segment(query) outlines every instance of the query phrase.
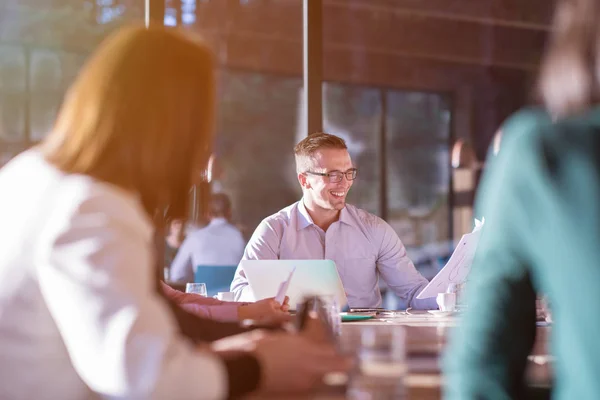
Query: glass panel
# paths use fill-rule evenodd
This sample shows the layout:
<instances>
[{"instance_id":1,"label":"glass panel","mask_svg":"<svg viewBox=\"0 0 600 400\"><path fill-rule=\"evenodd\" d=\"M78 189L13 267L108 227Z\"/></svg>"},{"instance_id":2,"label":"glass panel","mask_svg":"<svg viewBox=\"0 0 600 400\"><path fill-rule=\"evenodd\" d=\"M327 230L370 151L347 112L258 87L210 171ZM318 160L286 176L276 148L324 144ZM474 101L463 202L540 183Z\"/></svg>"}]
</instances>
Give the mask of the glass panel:
<instances>
[{"instance_id":1,"label":"glass panel","mask_svg":"<svg viewBox=\"0 0 600 400\"><path fill-rule=\"evenodd\" d=\"M298 200L301 194L295 171L293 148L297 139L301 80L302 74L302 0L165 0L165 25L183 27L200 34L216 54L220 69L218 124L215 151L217 159L212 191L223 191L232 197L234 220L239 223L246 235L250 235L263 218ZM200 211L205 209L208 189L200 186Z\"/></svg>"},{"instance_id":2,"label":"glass panel","mask_svg":"<svg viewBox=\"0 0 600 400\"><path fill-rule=\"evenodd\" d=\"M24 140L26 99L24 92L0 92L0 139L10 142L20 142Z\"/></svg>"},{"instance_id":3,"label":"glass panel","mask_svg":"<svg viewBox=\"0 0 600 400\"><path fill-rule=\"evenodd\" d=\"M30 113L30 139L33 141L41 140L51 129L61 101L62 101L63 75L60 55L56 52L48 50L35 50L31 52L30 77L31 92Z\"/></svg>"},{"instance_id":4,"label":"glass panel","mask_svg":"<svg viewBox=\"0 0 600 400\"><path fill-rule=\"evenodd\" d=\"M302 194L296 176L293 150L296 140L296 128L298 117L298 106L301 79L242 72L224 72L221 77L216 153L221 172L213 186L214 191L222 190L231 196L234 210L234 219L242 224L245 234L251 234L261 220L298 200Z\"/></svg>"},{"instance_id":5,"label":"glass panel","mask_svg":"<svg viewBox=\"0 0 600 400\"><path fill-rule=\"evenodd\" d=\"M386 138L388 190L388 221L400 236L414 262L427 264L433 256L429 251L439 245L443 247L450 241L450 212L448 204L450 185L449 141L450 137L450 103L443 95L432 93L397 91L387 91ZM427 274L435 274L434 270Z\"/></svg>"},{"instance_id":6,"label":"glass panel","mask_svg":"<svg viewBox=\"0 0 600 400\"><path fill-rule=\"evenodd\" d=\"M66 89L76 75L84 60L107 35L123 24L133 20L143 21L145 0L58 0L48 1L26 0L0 0L2 11L0 15L0 139L0 146L11 142L18 145L6 147L2 157L5 159L44 137L51 128Z\"/></svg>"},{"instance_id":7,"label":"glass panel","mask_svg":"<svg viewBox=\"0 0 600 400\"><path fill-rule=\"evenodd\" d=\"M0 90L5 91L24 91L26 87L26 83L25 52L23 48L19 46L9 45L4 45L0 44Z\"/></svg>"},{"instance_id":8,"label":"glass panel","mask_svg":"<svg viewBox=\"0 0 600 400\"><path fill-rule=\"evenodd\" d=\"M54 91L52 92L41 92L35 93L30 102L30 140L35 142L41 140L51 131L61 103L63 96L61 91Z\"/></svg>"},{"instance_id":9,"label":"glass panel","mask_svg":"<svg viewBox=\"0 0 600 400\"><path fill-rule=\"evenodd\" d=\"M84 65L86 59L86 55L74 53L70 53L63 52L61 55L62 85L62 88L65 93L69 85L73 82L82 66Z\"/></svg>"},{"instance_id":10,"label":"glass panel","mask_svg":"<svg viewBox=\"0 0 600 400\"><path fill-rule=\"evenodd\" d=\"M326 132L342 137L346 142L354 164L359 170L357 178L348 195L348 202L375 214L380 215L380 203L379 142L382 112L381 95L379 90L359 86L325 83L323 87L323 127Z\"/></svg>"},{"instance_id":11,"label":"glass panel","mask_svg":"<svg viewBox=\"0 0 600 400\"><path fill-rule=\"evenodd\" d=\"M31 52L31 64L30 69L31 73L30 78L30 84L33 91L55 91L61 88L62 76L61 61L58 53L48 50L35 50Z\"/></svg>"},{"instance_id":12,"label":"glass panel","mask_svg":"<svg viewBox=\"0 0 600 400\"><path fill-rule=\"evenodd\" d=\"M8 46L0 44L0 140L4 140L12 142L17 141L21 141L25 139L26 87L26 58L24 49L18 46Z\"/></svg>"}]
</instances>

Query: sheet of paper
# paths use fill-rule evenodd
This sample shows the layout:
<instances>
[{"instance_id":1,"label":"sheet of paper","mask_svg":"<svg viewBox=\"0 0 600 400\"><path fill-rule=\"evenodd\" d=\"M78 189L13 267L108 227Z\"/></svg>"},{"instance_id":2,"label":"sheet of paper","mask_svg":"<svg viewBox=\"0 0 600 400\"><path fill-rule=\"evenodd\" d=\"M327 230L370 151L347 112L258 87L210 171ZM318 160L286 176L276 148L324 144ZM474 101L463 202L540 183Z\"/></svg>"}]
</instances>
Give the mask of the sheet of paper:
<instances>
[{"instance_id":1,"label":"sheet of paper","mask_svg":"<svg viewBox=\"0 0 600 400\"><path fill-rule=\"evenodd\" d=\"M296 267L294 267L290 273L287 280L283 281L280 285L277 293L275 297L275 300L281 304L283 304L288 289L293 275L296 269Z\"/></svg>"},{"instance_id":2,"label":"sheet of paper","mask_svg":"<svg viewBox=\"0 0 600 400\"><path fill-rule=\"evenodd\" d=\"M445 293L450 283L460 284L465 282L471 267L483 225L485 221L484 219L481 222L475 219L475 228L472 233L463 235L447 263L425 288L418 294L417 299L421 299L435 297L440 293Z\"/></svg>"}]
</instances>

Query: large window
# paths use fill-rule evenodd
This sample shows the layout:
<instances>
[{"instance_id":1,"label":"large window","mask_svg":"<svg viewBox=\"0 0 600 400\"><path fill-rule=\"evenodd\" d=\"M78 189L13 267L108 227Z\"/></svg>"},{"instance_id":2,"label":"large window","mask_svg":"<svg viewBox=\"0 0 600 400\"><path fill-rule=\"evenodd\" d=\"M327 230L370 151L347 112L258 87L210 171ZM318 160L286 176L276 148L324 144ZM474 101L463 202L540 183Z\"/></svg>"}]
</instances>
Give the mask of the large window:
<instances>
[{"instance_id":1,"label":"large window","mask_svg":"<svg viewBox=\"0 0 600 400\"><path fill-rule=\"evenodd\" d=\"M295 172L293 149L299 130L301 85L302 51L302 0L216 0L165 0L164 25L177 26L199 34L214 50L219 67L217 138L215 144L216 168L212 190L225 192L232 198L234 219L248 238L262 219L299 199L301 195ZM199 188L200 196L206 201L205 188Z\"/></svg>"},{"instance_id":2,"label":"large window","mask_svg":"<svg viewBox=\"0 0 600 400\"><path fill-rule=\"evenodd\" d=\"M451 235L449 200L450 196L450 164L449 160L451 112L449 99L445 96L435 93L388 90L385 96L386 102L385 147L386 151L387 201L386 219L397 232L408 249L412 259L418 264L433 268L424 272L430 276L436 273L437 262L430 263L431 259L446 252Z\"/></svg>"},{"instance_id":3,"label":"large window","mask_svg":"<svg viewBox=\"0 0 600 400\"><path fill-rule=\"evenodd\" d=\"M143 21L145 0L72 0L29 2L14 0L0 0L2 28L0 32L0 166L5 163L16 154L42 139L51 128L67 88L77 74L85 59L109 33L126 22Z\"/></svg>"},{"instance_id":4,"label":"large window","mask_svg":"<svg viewBox=\"0 0 600 400\"><path fill-rule=\"evenodd\" d=\"M349 202L376 214L381 215L381 198L380 151L379 138L381 129L382 111L381 92L376 89L358 86L326 83L323 86L323 127L326 132L342 137L346 142L354 164L359 170L359 175L348 195Z\"/></svg>"},{"instance_id":5,"label":"large window","mask_svg":"<svg viewBox=\"0 0 600 400\"><path fill-rule=\"evenodd\" d=\"M234 207L234 218L243 226L245 235L251 234L260 221L265 217L298 200L301 194L296 177L293 150L296 139L296 130L298 119L299 92L301 84L301 78L274 76L247 72L223 71L219 93L218 127L216 145L216 151L221 172L218 183L222 190L231 196Z\"/></svg>"}]
</instances>

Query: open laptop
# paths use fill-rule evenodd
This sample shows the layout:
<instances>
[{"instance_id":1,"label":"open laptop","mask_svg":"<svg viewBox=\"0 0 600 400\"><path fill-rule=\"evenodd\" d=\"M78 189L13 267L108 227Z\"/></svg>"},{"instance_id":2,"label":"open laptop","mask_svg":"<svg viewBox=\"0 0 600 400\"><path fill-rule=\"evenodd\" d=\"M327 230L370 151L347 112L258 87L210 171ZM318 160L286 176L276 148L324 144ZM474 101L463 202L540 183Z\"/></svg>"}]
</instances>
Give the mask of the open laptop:
<instances>
[{"instance_id":1,"label":"open laptop","mask_svg":"<svg viewBox=\"0 0 600 400\"><path fill-rule=\"evenodd\" d=\"M239 263L244 270L255 300L273 297L277 294L280 284L288 278L291 271L296 267L286 294L290 298L289 302L290 308L295 310L298 303L302 302L304 296L317 295L335 295L341 309L347 305L347 300L343 285L334 262L330 260L243 260Z\"/></svg>"}]
</instances>

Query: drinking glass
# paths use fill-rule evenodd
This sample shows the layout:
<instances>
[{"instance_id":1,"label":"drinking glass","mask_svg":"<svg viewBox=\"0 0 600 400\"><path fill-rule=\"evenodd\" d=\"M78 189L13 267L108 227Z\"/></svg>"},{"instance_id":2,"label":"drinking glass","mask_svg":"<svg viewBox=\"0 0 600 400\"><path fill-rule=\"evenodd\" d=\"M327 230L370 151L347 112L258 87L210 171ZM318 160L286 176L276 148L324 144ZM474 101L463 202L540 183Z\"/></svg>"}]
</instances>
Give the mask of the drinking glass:
<instances>
[{"instance_id":1,"label":"drinking glass","mask_svg":"<svg viewBox=\"0 0 600 400\"><path fill-rule=\"evenodd\" d=\"M341 311L339 303L334 295L327 295L325 296L320 296L323 306L325 314L326 315L334 337L338 337L341 333L341 324L342 322Z\"/></svg>"},{"instance_id":2,"label":"drinking glass","mask_svg":"<svg viewBox=\"0 0 600 400\"><path fill-rule=\"evenodd\" d=\"M403 327L398 325L368 325L361 328L357 355L359 366L357 373L351 380L347 393L347 397L352 400L365 399L389 399L404 398L404 379L407 369L406 362L405 339L406 335Z\"/></svg>"},{"instance_id":3,"label":"drinking glass","mask_svg":"<svg viewBox=\"0 0 600 400\"><path fill-rule=\"evenodd\" d=\"M186 293L191 293L198 294L202 296L207 297L207 291L206 284L204 283L187 283L186 286Z\"/></svg>"}]
</instances>

